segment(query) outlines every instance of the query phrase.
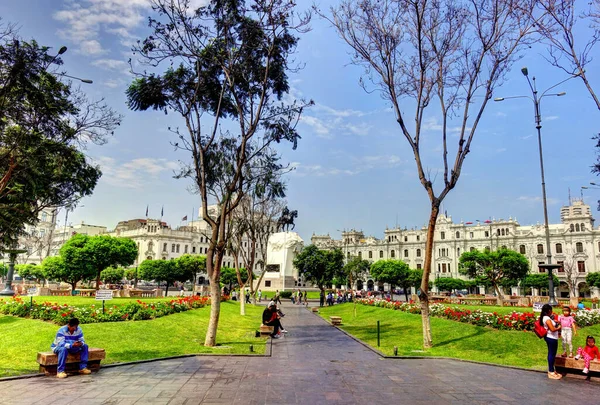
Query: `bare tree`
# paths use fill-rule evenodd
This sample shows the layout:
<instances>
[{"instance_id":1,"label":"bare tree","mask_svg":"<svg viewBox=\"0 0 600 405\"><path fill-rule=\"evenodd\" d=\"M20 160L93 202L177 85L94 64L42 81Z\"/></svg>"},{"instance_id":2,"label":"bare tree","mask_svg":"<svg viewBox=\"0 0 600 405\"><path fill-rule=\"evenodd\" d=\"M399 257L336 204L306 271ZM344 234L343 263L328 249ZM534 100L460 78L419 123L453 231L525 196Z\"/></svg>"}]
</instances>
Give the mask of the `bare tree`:
<instances>
[{"instance_id":1,"label":"bare tree","mask_svg":"<svg viewBox=\"0 0 600 405\"><path fill-rule=\"evenodd\" d=\"M297 17L294 11L295 3L287 0L253 0L209 1L206 5L192 10L190 0L152 0L154 15L148 19L152 34L133 49L151 69L164 65L166 69L162 75L140 74L128 90L129 107L136 110L154 109L174 112L182 117L185 128L171 130L179 137L175 147L188 152L192 163L184 166L180 176L192 179L202 202L202 216L210 228L206 267L211 289L211 314L204 345L215 346L220 310L220 270L230 234L227 229L231 216L253 184L246 172L250 167L258 173L265 163L276 167L278 158L270 154L269 147L273 142L290 142L295 149L299 136L295 127L306 103L282 103L282 98L289 90L287 73L294 68L288 61L295 49L298 39L295 35L305 29L309 16ZM209 202L216 202L218 209L214 213L208 210Z\"/></svg>"},{"instance_id":2,"label":"bare tree","mask_svg":"<svg viewBox=\"0 0 600 405\"><path fill-rule=\"evenodd\" d=\"M576 297L576 289L581 277L581 273L579 273L578 263L572 250L568 249L566 253L566 257L563 263L563 268L564 272L565 280L569 288L570 297Z\"/></svg>"},{"instance_id":3,"label":"bare tree","mask_svg":"<svg viewBox=\"0 0 600 405\"><path fill-rule=\"evenodd\" d=\"M539 31L548 47L548 54L546 58L550 64L562 70L570 75L576 75L581 78L598 109L600 109L600 101L595 93L586 73L586 67L592 60L591 53L600 38L600 0L583 1L569 0L542 0L538 2L539 7L532 9L524 9L530 12L532 19L537 19L535 13L541 10L541 13L547 16L538 26ZM587 11L582 9L587 6Z\"/></svg>"},{"instance_id":4,"label":"bare tree","mask_svg":"<svg viewBox=\"0 0 600 405\"><path fill-rule=\"evenodd\" d=\"M428 224L425 260L420 291L424 348L430 348L432 344L429 316L429 282L436 222L442 201L457 184L464 162L485 109L495 89L500 85L505 74L518 56L519 50L534 40L529 35L533 30L533 22L523 15L521 7L533 7L537 0L372 0L342 0L340 5L332 8L328 15L316 10L334 26L340 36L353 50L353 63L364 66L366 80L360 79L365 90L370 86L391 105L400 135L405 138L414 156L419 179L429 198L431 209ZM432 174L423 161L422 146L425 133L422 121L427 114L441 114L441 128L438 132L438 143L442 146L441 161L435 167L441 166L441 184L434 188L434 180L437 173ZM457 138L449 136L454 125L453 120L458 124ZM414 127L410 122L409 108L413 108ZM454 154L453 161L448 158L449 152Z\"/></svg>"}]
</instances>

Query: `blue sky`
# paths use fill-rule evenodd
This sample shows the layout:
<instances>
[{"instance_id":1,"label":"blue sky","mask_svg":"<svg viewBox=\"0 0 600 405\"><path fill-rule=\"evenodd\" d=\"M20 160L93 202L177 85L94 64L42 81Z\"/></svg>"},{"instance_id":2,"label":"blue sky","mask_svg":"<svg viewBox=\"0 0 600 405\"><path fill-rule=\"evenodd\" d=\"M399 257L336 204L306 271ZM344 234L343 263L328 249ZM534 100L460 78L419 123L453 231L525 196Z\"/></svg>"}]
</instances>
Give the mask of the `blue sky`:
<instances>
[{"instance_id":1,"label":"blue sky","mask_svg":"<svg viewBox=\"0 0 600 405\"><path fill-rule=\"evenodd\" d=\"M325 21L313 18L311 31L301 37L296 59L306 64L304 69L291 77L292 95L313 99L316 105L307 111L299 127L302 138L296 151L281 147L283 159L298 168L288 178L288 205L299 212L296 229L307 242L313 233L339 236L338 230L355 228L380 238L387 226L420 227L427 222L429 211L428 198L418 180L413 157L387 104L376 94L367 94L357 85L363 69L350 64L350 51ZM103 98L124 116L123 123L105 146L89 146L86 153L102 166L104 175L92 196L86 199L69 217L69 222L84 222L113 228L118 221L144 216L148 204L151 217L158 217L164 205L164 219L175 227L183 216L197 215L199 197L188 192L186 181L171 178L180 161L189 159L184 153L174 151L168 142L174 139L166 127L181 124L176 116L150 112L131 112L126 109L124 91L130 80L127 63L131 55L130 44L148 34L146 19L150 12L147 0L23 0L0 2L0 14L5 22L18 23L22 37L56 48L65 45L70 49L64 56L64 68L69 74L94 80L94 85L83 85L91 98ZM532 103L524 98L489 104L480 125L457 187L447 197L443 207L456 222L515 217L523 226L543 221L538 153ZM568 203L569 187L573 196L579 196L581 186L597 179L589 171L596 158L592 136L600 130L598 123L599 114L580 80L571 80L555 90L568 92L565 97L544 99L542 105L544 154L550 221L560 221L560 206ZM519 69L527 65L531 76L536 76L540 90L565 79L564 73L548 65L541 47L533 47L507 74L507 80L494 97L528 94L528 86ZM426 165L434 174L441 165L441 150L438 145L440 117L432 112L425 116L426 131L423 152ZM591 82L600 90L598 62L594 61L587 70ZM595 207L600 191L586 190L584 199ZM320 1L324 7L333 1Z\"/></svg>"}]
</instances>

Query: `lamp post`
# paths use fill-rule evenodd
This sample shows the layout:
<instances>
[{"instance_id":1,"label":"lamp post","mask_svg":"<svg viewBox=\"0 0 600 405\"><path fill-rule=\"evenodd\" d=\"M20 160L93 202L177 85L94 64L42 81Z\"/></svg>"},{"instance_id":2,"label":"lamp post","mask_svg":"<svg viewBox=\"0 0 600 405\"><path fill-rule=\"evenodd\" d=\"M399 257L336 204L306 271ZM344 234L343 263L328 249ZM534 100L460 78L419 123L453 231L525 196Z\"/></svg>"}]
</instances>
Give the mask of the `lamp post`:
<instances>
[{"instance_id":1,"label":"lamp post","mask_svg":"<svg viewBox=\"0 0 600 405\"><path fill-rule=\"evenodd\" d=\"M539 97L534 76L531 81L528 75L528 69L524 67L520 70L526 78L533 97L527 96L500 97L493 100L497 102L508 99L517 98L527 98L533 101L534 105L534 114L538 138L538 144L540 165L541 177L542 195L544 215L546 250L547 263L538 266L540 268L548 270L549 286L549 304L553 306L559 305L555 298L553 281L552 270L560 268L560 265L551 263L552 259L547 204L544 169L543 158L543 153L541 135L541 120L540 103L542 98L552 96L564 96L566 92L554 93L548 93L548 91L567 81L580 75L579 73L568 78L548 88Z\"/></svg>"},{"instance_id":2,"label":"lamp post","mask_svg":"<svg viewBox=\"0 0 600 405\"><path fill-rule=\"evenodd\" d=\"M9 254L9 265L8 272L6 276L5 286L4 290L0 291L0 296L13 296L14 292L12 288L12 283L13 279L14 269L16 258L18 254L27 252L27 250L14 248L15 249L6 249L2 252Z\"/></svg>"}]
</instances>

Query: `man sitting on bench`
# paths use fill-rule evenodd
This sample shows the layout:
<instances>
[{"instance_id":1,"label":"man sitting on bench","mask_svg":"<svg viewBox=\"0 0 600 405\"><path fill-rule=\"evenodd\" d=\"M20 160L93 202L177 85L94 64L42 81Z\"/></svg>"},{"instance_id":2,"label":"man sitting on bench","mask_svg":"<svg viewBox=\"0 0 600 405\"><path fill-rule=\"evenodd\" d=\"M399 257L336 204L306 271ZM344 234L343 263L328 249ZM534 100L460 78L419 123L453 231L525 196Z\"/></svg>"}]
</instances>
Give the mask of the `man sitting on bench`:
<instances>
[{"instance_id":1,"label":"man sitting on bench","mask_svg":"<svg viewBox=\"0 0 600 405\"><path fill-rule=\"evenodd\" d=\"M84 343L83 333L79 325L79 320L76 318L72 318L67 325L60 328L57 333L54 341L51 346L52 351L58 355L57 378L66 378L67 375L65 371L67 358L68 354L80 353L80 359L79 374L91 374L91 371L87 368L88 354L88 346Z\"/></svg>"}]
</instances>

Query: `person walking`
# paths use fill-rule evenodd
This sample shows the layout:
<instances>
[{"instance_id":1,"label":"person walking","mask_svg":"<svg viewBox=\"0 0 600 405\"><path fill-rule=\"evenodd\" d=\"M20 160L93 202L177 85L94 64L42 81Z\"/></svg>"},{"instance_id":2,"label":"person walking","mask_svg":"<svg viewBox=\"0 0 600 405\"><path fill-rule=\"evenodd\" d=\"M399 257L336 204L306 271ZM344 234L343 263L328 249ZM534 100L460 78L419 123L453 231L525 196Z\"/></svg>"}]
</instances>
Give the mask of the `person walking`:
<instances>
[{"instance_id":1,"label":"person walking","mask_svg":"<svg viewBox=\"0 0 600 405\"><path fill-rule=\"evenodd\" d=\"M262 291L259 289L257 293L258 298L258 302L261 302L262 298Z\"/></svg>"},{"instance_id":2,"label":"person walking","mask_svg":"<svg viewBox=\"0 0 600 405\"><path fill-rule=\"evenodd\" d=\"M325 301L325 294L324 290L321 290L319 296L320 303L320 307L324 307Z\"/></svg>"},{"instance_id":3,"label":"person walking","mask_svg":"<svg viewBox=\"0 0 600 405\"><path fill-rule=\"evenodd\" d=\"M539 323L548 331L544 339L546 342L548 350L547 358L548 364L548 378L553 379L561 379L563 376L555 371L554 364L558 348L559 331L560 331L562 325L554 320L552 305L546 304L542 308Z\"/></svg>"}]
</instances>

